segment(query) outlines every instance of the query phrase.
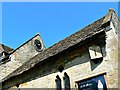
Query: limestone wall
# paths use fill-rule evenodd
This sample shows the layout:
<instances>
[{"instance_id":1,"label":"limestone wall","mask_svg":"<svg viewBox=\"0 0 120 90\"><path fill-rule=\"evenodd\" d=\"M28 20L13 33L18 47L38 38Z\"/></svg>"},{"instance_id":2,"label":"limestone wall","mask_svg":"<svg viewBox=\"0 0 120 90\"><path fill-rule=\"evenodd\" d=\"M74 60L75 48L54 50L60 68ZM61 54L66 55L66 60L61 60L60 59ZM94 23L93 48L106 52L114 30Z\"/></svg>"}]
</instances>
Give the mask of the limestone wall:
<instances>
[{"instance_id":1,"label":"limestone wall","mask_svg":"<svg viewBox=\"0 0 120 90\"><path fill-rule=\"evenodd\" d=\"M113 88L118 88L118 79L119 81L118 76L118 60L119 62L118 55L118 36L115 32L115 29L112 22L110 24L110 28L112 28L112 29L106 32L106 54L107 54L105 58L106 64L107 77L108 87Z\"/></svg>"},{"instance_id":2,"label":"limestone wall","mask_svg":"<svg viewBox=\"0 0 120 90\"><path fill-rule=\"evenodd\" d=\"M62 81L62 86L64 89L64 81L63 83L64 72L67 72L68 76L69 74L71 84L71 88L75 88L75 81L78 81L89 77L92 76L105 72L105 68L103 68L105 65L105 61L104 61L93 70L90 68L95 67L93 66L95 65L91 66L90 58L88 53L87 51L85 52L81 55L80 56L75 58L74 60L68 62L64 65L65 71L64 69L62 73L58 72L60 71L44 76L45 77L39 77L39 75L36 79L26 83L20 85L20 88L56 88L56 85L55 80L57 75L59 75ZM43 70L42 68L41 70Z\"/></svg>"},{"instance_id":3,"label":"limestone wall","mask_svg":"<svg viewBox=\"0 0 120 90\"><path fill-rule=\"evenodd\" d=\"M103 56L103 61L97 64L93 63L90 59L89 52L87 48L89 47L84 48L86 49L85 50L80 52L80 49L75 56L75 53L69 54L70 56L61 55L63 56L60 58L56 58L58 59L57 63L52 62L53 66L54 67L50 67L49 62L45 65L46 68L43 66L37 70L35 70L39 72L39 73L36 77L35 72L34 72L30 74L34 77L32 79L27 82L19 85L20 88L54 88L56 87L55 80L57 75L59 75L62 81L62 86L64 89L64 83L63 81L64 71L65 73L66 71L70 78L71 88L75 88L75 81L80 81L80 80L95 76L104 73L106 73L105 77L108 89L109 88L118 88L118 42L116 34L114 30L114 28L111 22L110 28L113 28L110 30L106 31L106 45L102 46L101 48ZM60 60L62 62L62 59L64 59L64 68L63 72L61 73L58 71L56 66L59 66L60 62L59 64ZM49 74L44 75L44 72L49 72ZM49 70L45 68L53 69L50 71L46 71Z\"/></svg>"}]
</instances>

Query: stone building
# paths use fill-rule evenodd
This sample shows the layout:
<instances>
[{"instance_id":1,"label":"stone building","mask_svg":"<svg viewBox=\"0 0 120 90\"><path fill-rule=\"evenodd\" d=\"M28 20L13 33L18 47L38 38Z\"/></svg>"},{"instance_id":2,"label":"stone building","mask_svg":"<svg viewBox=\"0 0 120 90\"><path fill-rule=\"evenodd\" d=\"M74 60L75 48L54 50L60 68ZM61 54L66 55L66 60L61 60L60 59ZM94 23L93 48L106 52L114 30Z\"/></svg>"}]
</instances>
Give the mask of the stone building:
<instances>
[{"instance_id":1,"label":"stone building","mask_svg":"<svg viewBox=\"0 0 120 90\"><path fill-rule=\"evenodd\" d=\"M99 90L99 88L102 88L102 90L106 90L109 88L119 88L120 84L119 79L118 67L118 63L120 62L118 58L118 53L120 53L119 48L118 38L119 34L118 24L120 24L117 16L114 10L110 8L108 12L105 16L101 18L79 31L60 41L52 46L48 48L45 48L44 44L39 34L36 35L32 38L16 49L14 50L12 49L7 56L7 58L2 58L0 68L2 73L1 73L0 77L1 81L1 86L2 90L11 90L14 88L20 88L18 89L27 88L54 88L52 89L57 88L55 89L60 90L63 88L66 90L70 90L70 88L72 88L80 90Z\"/></svg>"},{"instance_id":2,"label":"stone building","mask_svg":"<svg viewBox=\"0 0 120 90\"><path fill-rule=\"evenodd\" d=\"M0 44L0 62L1 64L6 61L4 61L5 59L6 58L10 55L8 54L14 49L7 47L9 46L6 46L2 44ZM7 58L7 60L8 60L8 59Z\"/></svg>"}]
</instances>

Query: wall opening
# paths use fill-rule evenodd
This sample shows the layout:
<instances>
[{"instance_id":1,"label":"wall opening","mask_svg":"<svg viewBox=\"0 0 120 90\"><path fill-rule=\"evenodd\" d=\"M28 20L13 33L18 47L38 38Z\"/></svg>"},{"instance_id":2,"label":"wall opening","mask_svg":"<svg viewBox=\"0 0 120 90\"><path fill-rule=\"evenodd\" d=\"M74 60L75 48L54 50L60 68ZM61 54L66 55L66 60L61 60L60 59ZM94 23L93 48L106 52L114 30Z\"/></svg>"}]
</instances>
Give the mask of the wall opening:
<instances>
[{"instance_id":1,"label":"wall opening","mask_svg":"<svg viewBox=\"0 0 120 90\"><path fill-rule=\"evenodd\" d=\"M70 90L70 79L67 73L65 71L63 79L64 81L64 86L65 90Z\"/></svg>"},{"instance_id":2,"label":"wall opening","mask_svg":"<svg viewBox=\"0 0 120 90\"><path fill-rule=\"evenodd\" d=\"M56 84L56 90L62 90L61 80L59 76L60 75L57 75L55 80Z\"/></svg>"},{"instance_id":3,"label":"wall opening","mask_svg":"<svg viewBox=\"0 0 120 90\"><path fill-rule=\"evenodd\" d=\"M64 68L61 64L58 68L58 71L61 72L65 69Z\"/></svg>"}]
</instances>

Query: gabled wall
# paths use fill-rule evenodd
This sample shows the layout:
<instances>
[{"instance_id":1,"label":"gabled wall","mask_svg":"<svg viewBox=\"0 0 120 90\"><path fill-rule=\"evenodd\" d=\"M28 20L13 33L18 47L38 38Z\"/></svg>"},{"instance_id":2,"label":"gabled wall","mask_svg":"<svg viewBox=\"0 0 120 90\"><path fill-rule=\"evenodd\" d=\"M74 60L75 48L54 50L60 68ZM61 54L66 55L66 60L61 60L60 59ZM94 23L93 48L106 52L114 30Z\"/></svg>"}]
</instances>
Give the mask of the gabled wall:
<instances>
[{"instance_id":1,"label":"gabled wall","mask_svg":"<svg viewBox=\"0 0 120 90\"><path fill-rule=\"evenodd\" d=\"M41 38L39 34L36 35L25 43L13 51L9 57L10 61L4 64L0 65L1 74L0 75L0 80L1 80L11 73L18 68L27 61L39 53L45 49L44 45ZM42 50L40 52L36 50L34 43L35 38L36 39L39 39L41 41L42 45Z\"/></svg>"}]
</instances>

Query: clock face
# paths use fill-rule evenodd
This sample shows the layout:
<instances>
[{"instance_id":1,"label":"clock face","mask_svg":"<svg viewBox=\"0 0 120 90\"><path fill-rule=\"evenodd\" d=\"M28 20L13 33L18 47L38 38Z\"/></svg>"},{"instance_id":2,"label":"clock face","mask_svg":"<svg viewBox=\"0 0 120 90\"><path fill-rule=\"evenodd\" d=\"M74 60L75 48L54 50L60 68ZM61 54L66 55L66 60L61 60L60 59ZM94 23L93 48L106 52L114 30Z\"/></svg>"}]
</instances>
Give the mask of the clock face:
<instances>
[{"instance_id":1,"label":"clock face","mask_svg":"<svg viewBox=\"0 0 120 90\"><path fill-rule=\"evenodd\" d=\"M34 42L35 47L37 51L41 51L42 47L42 45L40 41L41 40L36 39Z\"/></svg>"}]
</instances>

